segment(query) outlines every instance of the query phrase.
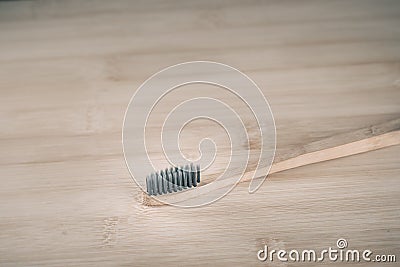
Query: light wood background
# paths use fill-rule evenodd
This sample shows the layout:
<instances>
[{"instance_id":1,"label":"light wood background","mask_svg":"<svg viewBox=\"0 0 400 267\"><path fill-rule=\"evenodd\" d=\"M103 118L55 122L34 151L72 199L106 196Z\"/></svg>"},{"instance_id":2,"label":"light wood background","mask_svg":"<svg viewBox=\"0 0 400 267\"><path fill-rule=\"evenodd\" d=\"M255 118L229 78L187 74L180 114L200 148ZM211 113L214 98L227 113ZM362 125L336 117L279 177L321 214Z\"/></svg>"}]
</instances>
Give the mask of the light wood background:
<instances>
[{"instance_id":1,"label":"light wood background","mask_svg":"<svg viewBox=\"0 0 400 267\"><path fill-rule=\"evenodd\" d=\"M271 104L277 127L277 156L309 142L400 117L400 1L296 1L7 1L0 4L0 266L116 266L203 265L262 266L255 254L266 244L273 248L290 249L322 249L334 245L339 237L346 238L351 249L371 249L377 254L395 254L400 258L400 171L399 146L291 170L270 176L256 194L247 194L247 184L242 184L218 203L197 209L179 209L171 207L147 207L140 204L139 191L129 174L123 158L121 136L123 116L130 98L138 86L153 73L173 64L194 60L213 60L236 67L251 77L262 89ZM269 266L283 266L287 264L275 262Z\"/></svg>"}]
</instances>

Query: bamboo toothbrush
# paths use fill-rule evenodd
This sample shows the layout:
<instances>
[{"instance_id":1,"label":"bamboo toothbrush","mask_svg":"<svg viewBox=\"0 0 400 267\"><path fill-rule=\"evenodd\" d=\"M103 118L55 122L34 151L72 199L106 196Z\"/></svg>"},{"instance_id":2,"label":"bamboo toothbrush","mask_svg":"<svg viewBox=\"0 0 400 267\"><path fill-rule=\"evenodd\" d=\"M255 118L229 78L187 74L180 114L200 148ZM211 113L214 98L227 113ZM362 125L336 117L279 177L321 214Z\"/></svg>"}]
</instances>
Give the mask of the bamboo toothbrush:
<instances>
[{"instance_id":1,"label":"bamboo toothbrush","mask_svg":"<svg viewBox=\"0 0 400 267\"><path fill-rule=\"evenodd\" d=\"M307 144L296 149L285 155L275 159L269 172L271 174L303 166L362 153L400 144L400 118L380 124L364 128L347 133L337 135ZM200 182L200 168L188 165L176 170L177 175L182 177L181 182L172 175L167 182L173 185L177 185L176 189L166 187L166 192L160 187L161 192L165 194L157 197L159 201L152 196L155 184L148 183L148 192L143 194L143 204L149 206L156 206L167 205L162 201L176 203L186 200L191 199L203 194L229 186L236 183L249 182L254 175L254 171L245 172L242 178L238 182L236 177L231 178L202 185ZM183 190L195 186L195 189L185 191ZM194 180L196 180L196 184L194 186ZM189 182L191 182L191 186L189 187ZM182 191L178 190L180 186ZM168 170L173 172L173 169ZM267 173L267 168L264 173Z\"/></svg>"}]
</instances>

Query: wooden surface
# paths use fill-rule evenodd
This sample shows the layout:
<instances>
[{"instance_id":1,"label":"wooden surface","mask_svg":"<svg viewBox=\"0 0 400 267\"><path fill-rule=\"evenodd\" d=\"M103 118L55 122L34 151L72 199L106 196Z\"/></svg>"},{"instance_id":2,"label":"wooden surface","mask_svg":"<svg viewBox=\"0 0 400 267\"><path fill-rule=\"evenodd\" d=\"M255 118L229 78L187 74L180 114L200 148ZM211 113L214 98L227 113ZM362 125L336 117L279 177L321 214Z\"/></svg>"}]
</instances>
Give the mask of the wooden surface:
<instances>
[{"instance_id":1,"label":"wooden surface","mask_svg":"<svg viewBox=\"0 0 400 267\"><path fill-rule=\"evenodd\" d=\"M261 87L273 110L277 128L277 157L310 142L398 118L400 113L400 1L170 1L83 1L9 1L0 3L0 145L0 266L124 265L129 266L162 265L205 265L262 266L255 254L266 244L274 248L319 249L333 246L339 237L346 238L351 248L370 249L379 254L399 254L400 242L399 176L400 172L399 146L299 168L271 175L256 194L247 194L247 184L241 184L227 196L214 204L199 209L179 209L171 207L146 207L141 204L140 191L130 177L123 158L121 136L123 116L130 98L138 86L153 73L173 64L193 60L212 60L234 66L248 75ZM284 262L275 262L268 265L285 266Z\"/></svg>"}]
</instances>

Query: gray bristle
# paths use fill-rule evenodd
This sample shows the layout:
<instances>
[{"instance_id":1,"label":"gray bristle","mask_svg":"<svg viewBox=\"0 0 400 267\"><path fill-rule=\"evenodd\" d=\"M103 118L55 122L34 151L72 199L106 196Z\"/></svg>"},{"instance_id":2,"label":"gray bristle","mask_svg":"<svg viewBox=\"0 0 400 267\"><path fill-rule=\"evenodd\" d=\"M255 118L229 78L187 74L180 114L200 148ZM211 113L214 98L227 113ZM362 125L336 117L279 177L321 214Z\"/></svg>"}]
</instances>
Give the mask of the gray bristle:
<instances>
[{"instance_id":1,"label":"gray bristle","mask_svg":"<svg viewBox=\"0 0 400 267\"><path fill-rule=\"evenodd\" d=\"M192 163L184 166L167 168L158 172L152 173L146 177L146 181L147 193L150 195L160 195L180 191L187 188L196 187L200 182L200 165L195 165Z\"/></svg>"}]
</instances>

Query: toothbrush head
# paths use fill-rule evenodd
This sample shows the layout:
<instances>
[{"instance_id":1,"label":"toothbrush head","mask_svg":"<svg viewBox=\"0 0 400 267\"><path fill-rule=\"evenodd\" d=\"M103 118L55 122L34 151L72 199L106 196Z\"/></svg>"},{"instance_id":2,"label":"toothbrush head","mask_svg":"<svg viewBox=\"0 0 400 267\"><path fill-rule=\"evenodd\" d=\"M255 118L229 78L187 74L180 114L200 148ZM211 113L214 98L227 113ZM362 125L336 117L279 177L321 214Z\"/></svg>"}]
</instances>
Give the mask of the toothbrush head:
<instances>
[{"instance_id":1,"label":"toothbrush head","mask_svg":"<svg viewBox=\"0 0 400 267\"><path fill-rule=\"evenodd\" d=\"M146 179L147 194L150 195L155 195L153 196L181 191L192 187L196 187L200 182L200 165L195 165L193 163L178 167L173 167L167 168L158 172L154 172L147 176Z\"/></svg>"}]
</instances>

